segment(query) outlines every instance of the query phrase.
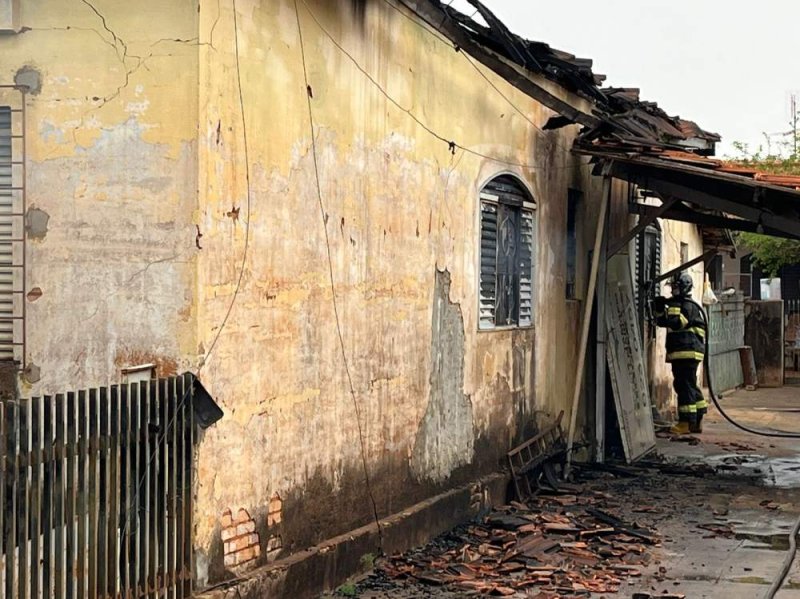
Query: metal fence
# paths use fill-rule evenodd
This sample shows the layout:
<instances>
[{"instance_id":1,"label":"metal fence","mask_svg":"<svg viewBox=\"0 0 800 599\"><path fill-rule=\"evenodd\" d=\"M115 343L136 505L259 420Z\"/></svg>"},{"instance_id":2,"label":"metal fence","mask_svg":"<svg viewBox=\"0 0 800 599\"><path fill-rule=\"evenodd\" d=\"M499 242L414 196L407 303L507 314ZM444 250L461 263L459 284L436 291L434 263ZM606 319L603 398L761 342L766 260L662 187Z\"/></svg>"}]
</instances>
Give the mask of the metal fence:
<instances>
[{"instance_id":1,"label":"metal fence","mask_svg":"<svg viewBox=\"0 0 800 599\"><path fill-rule=\"evenodd\" d=\"M785 331L785 350L784 371L790 370L796 373L800 370L800 300L795 299L791 300L785 300L784 305ZM797 373L791 376L796 377Z\"/></svg>"},{"instance_id":2,"label":"metal fence","mask_svg":"<svg viewBox=\"0 0 800 599\"><path fill-rule=\"evenodd\" d=\"M733 296L720 296L720 302L708 307L709 321L709 353L715 391L722 392L739 387L744 381L739 350L744 343L745 328L744 305L744 299L740 293Z\"/></svg>"},{"instance_id":3,"label":"metal fence","mask_svg":"<svg viewBox=\"0 0 800 599\"><path fill-rule=\"evenodd\" d=\"M10 599L83 599L151 597L188 597L192 591L192 499L195 379L189 375L8 402L0 404L0 561L0 595Z\"/></svg>"},{"instance_id":4,"label":"metal fence","mask_svg":"<svg viewBox=\"0 0 800 599\"><path fill-rule=\"evenodd\" d=\"M800 300L784 300L784 313L786 320L786 340L795 340L797 337L798 329L800 329Z\"/></svg>"}]
</instances>

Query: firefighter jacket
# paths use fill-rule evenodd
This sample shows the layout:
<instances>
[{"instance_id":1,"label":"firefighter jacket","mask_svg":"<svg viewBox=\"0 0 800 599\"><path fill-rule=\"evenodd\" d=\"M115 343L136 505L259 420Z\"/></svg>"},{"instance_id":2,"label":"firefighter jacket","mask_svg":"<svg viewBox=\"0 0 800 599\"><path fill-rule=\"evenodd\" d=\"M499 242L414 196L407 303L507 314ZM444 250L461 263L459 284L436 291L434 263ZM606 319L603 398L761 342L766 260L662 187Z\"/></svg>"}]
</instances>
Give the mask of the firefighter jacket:
<instances>
[{"instance_id":1,"label":"firefighter jacket","mask_svg":"<svg viewBox=\"0 0 800 599\"><path fill-rule=\"evenodd\" d=\"M691 301L682 297L672 297L667 300L664 311L655 313L657 325L668 329L666 340L667 362L672 362L676 360L693 360L702 361L705 353L706 327L703 315L699 307Z\"/></svg>"}]
</instances>

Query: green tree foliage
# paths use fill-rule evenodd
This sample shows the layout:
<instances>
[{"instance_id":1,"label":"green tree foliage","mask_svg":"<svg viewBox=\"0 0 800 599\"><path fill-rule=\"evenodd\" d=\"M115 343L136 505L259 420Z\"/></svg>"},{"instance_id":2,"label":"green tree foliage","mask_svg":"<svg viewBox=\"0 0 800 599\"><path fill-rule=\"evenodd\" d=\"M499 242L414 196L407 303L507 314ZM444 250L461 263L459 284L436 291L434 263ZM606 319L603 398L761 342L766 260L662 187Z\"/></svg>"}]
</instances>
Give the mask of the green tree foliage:
<instances>
[{"instance_id":1,"label":"green tree foliage","mask_svg":"<svg viewBox=\"0 0 800 599\"><path fill-rule=\"evenodd\" d=\"M792 122L792 130L786 134L779 135L777 139L764 133L765 142L753 151L745 144L737 142L733 144L740 156L733 159L735 164L772 174L800 175L800 154L798 150L800 139L797 128L798 120L795 115ZM777 277L782 267L800 263L800 242L753 233L738 233L738 242L751 250L754 263L770 277Z\"/></svg>"},{"instance_id":2,"label":"green tree foliage","mask_svg":"<svg viewBox=\"0 0 800 599\"><path fill-rule=\"evenodd\" d=\"M752 233L739 233L738 241L752 251L752 257L755 265L769 277L777 277L782 267L800 263L800 241L796 241Z\"/></svg>"}]
</instances>

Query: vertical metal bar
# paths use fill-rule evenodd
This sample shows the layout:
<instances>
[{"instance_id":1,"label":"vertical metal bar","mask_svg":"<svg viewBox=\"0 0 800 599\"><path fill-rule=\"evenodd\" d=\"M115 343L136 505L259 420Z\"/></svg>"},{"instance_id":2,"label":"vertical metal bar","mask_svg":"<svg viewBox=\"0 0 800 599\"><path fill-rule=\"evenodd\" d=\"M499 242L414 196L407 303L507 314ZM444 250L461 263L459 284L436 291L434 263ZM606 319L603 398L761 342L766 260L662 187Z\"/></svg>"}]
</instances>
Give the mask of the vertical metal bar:
<instances>
[{"instance_id":1,"label":"vertical metal bar","mask_svg":"<svg viewBox=\"0 0 800 599\"><path fill-rule=\"evenodd\" d=\"M79 460L78 442L77 397L75 393L69 392L66 397L66 480L66 563L65 582L67 599L77 599L76 590L76 575L78 569L76 509L77 499L77 475Z\"/></svg>"},{"instance_id":2,"label":"vertical metal bar","mask_svg":"<svg viewBox=\"0 0 800 599\"><path fill-rule=\"evenodd\" d=\"M42 398L37 397L30 400L30 463L30 506L29 518L30 534L28 552L29 550L30 565L27 573L29 580L29 590L31 598L38 598L40 593L41 561L40 544L42 504L42 464L43 460L42 443L42 412L41 408Z\"/></svg>"},{"instance_id":3,"label":"vertical metal bar","mask_svg":"<svg viewBox=\"0 0 800 599\"><path fill-rule=\"evenodd\" d=\"M7 542L5 537L6 513L7 505L6 486L10 481L10 474L7 463L7 433L6 428L8 423L6 417L6 406L5 402L0 402L0 592L5 598L6 584L5 586L6 566L6 555L9 551Z\"/></svg>"},{"instance_id":4,"label":"vertical metal bar","mask_svg":"<svg viewBox=\"0 0 800 599\"><path fill-rule=\"evenodd\" d=\"M109 412L108 391L106 387L101 387L97 391L98 432L97 436L98 454L97 515L96 549L97 553L97 595L104 598L108 592L107 559L107 540L109 497L109 486L108 482L109 468Z\"/></svg>"},{"instance_id":5,"label":"vertical metal bar","mask_svg":"<svg viewBox=\"0 0 800 599\"><path fill-rule=\"evenodd\" d=\"M141 453L139 467L137 487L138 491L136 500L138 505L139 517L139 523L137 534L139 553L139 583L142 589L141 595L147 597L149 592L147 573L147 566L149 562L150 537L149 532L150 490L150 387L147 383L139 383L139 428L141 432Z\"/></svg>"},{"instance_id":6,"label":"vertical metal bar","mask_svg":"<svg viewBox=\"0 0 800 599\"><path fill-rule=\"evenodd\" d=\"M98 598L98 574L97 570L98 560L98 474L99 435L98 426L99 422L98 399L97 389L90 389L88 393L89 403L88 409L89 429L89 452L88 509L88 596L93 599Z\"/></svg>"},{"instance_id":7,"label":"vertical metal bar","mask_svg":"<svg viewBox=\"0 0 800 599\"><path fill-rule=\"evenodd\" d=\"M154 592L158 587L158 569L159 541L158 528L159 522L158 511L160 494L159 492L160 440L162 436L159 425L159 388L156 380L151 380L149 384L150 394L149 416L150 420L149 435L152 451L149 462L149 481L151 485L148 504L149 514L149 524L150 550L148 571L151 588Z\"/></svg>"},{"instance_id":8,"label":"vertical metal bar","mask_svg":"<svg viewBox=\"0 0 800 599\"><path fill-rule=\"evenodd\" d=\"M169 463L169 416L168 412L169 406L169 388L167 379L158 380L160 403L160 414L159 418L160 424L161 465L159 469L161 495L159 508L160 550L159 569L161 582L160 586L166 598L169 586L168 545L169 541L168 528L168 488L170 472Z\"/></svg>"},{"instance_id":9,"label":"vertical metal bar","mask_svg":"<svg viewBox=\"0 0 800 599\"><path fill-rule=\"evenodd\" d=\"M64 394L57 394L55 400L55 408L52 412L55 430L54 447L55 480L54 493L55 500L53 508L54 512L53 521L55 525L54 536L54 575L53 579L54 595L56 599L64 599L66 591L65 577L66 573L66 541L68 533L66 513L66 497L67 493L66 480L66 415L67 409L66 398Z\"/></svg>"},{"instance_id":10,"label":"vertical metal bar","mask_svg":"<svg viewBox=\"0 0 800 599\"><path fill-rule=\"evenodd\" d=\"M17 571L17 554L18 536L17 523L19 519L19 505L18 501L20 482L20 468L18 463L19 451L19 437L21 410L18 402L8 402L5 406L9 426L7 436L7 469L11 482L9 490L10 495L5 506L8 530L5 537L6 554L5 595L8 599L14 599L18 598L16 581Z\"/></svg>"},{"instance_id":11,"label":"vertical metal bar","mask_svg":"<svg viewBox=\"0 0 800 599\"><path fill-rule=\"evenodd\" d=\"M29 562L29 536L31 512L30 508L31 490L31 444L30 440L31 414L32 400L21 402L20 455L22 462L22 476L20 493L21 509L20 533L19 538L18 560L19 570L18 575L20 599L29 599L29 574L31 570Z\"/></svg>"},{"instance_id":12,"label":"vertical metal bar","mask_svg":"<svg viewBox=\"0 0 800 599\"><path fill-rule=\"evenodd\" d=\"M140 597L140 569L141 531L140 494L142 489L141 474L143 470L141 462L143 433L142 429L140 408L142 389L138 383L131 386L130 394L131 406L130 410L132 422L131 429L133 433L132 438L134 445L132 449L131 458L132 465L130 486L131 492L131 506L128 523L128 529L133 536L131 543L130 568L130 586L133 597Z\"/></svg>"},{"instance_id":13,"label":"vertical metal bar","mask_svg":"<svg viewBox=\"0 0 800 599\"><path fill-rule=\"evenodd\" d=\"M179 520L177 516L177 470L180 463L177 448L177 427L178 423L177 414L177 379L173 377L168 380L169 390L168 413L168 440L170 444L169 457L170 457L169 480L168 484L169 488L168 494L169 498L169 553L168 566L171 573L171 580L169 598L177 599L177 578L180 571L177 555L178 540L177 527Z\"/></svg>"},{"instance_id":14,"label":"vertical metal bar","mask_svg":"<svg viewBox=\"0 0 800 599\"><path fill-rule=\"evenodd\" d=\"M120 478L119 473L121 424L120 401L120 387L115 385L110 388L109 415L110 420L109 429L109 457L107 487L109 491L109 506L107 562L108 582L107 589L109 594L116 598L119 592L119 543L118 539L119 525Z\"/></svg>"},{"instance_id":15,"label":"vertical metal bar","mask_svg":"<svg viewBox=\"0 0 800 599\"><path fill-rule=\"evenodd\" d=\"M42 528L41 537L42 549L38 559L33 562L41 565L42 581L41 590L43 596L49 599L52 591L53 561L52 551L53 545L53 468L55 464L53 457L53 398L47 394L40 409L40 417L43 417L44 425L41 436L42 462L40 469L43 477L42 502L41 512ZM36 537L36 545L39 545L39 533ZM35 593L33 597L38 597L40 593Z\"/></svg>"},{"instance_id":16,"label":"vertical metal bar","mask_svg":"<svg viewBox=\"0 0 800 599\"><path fill-rule=\"evenodd\" d=\"M187 561L189 574L188 585L188 596L192 595L194 591L194 536L193 518L194 462L194 441L195 429L193 404L194 402L194 392L193 381L189 379L189 375L183 375L188 396L188 403L185 407L187 415L188 425L188 455L186 463L188 484L187 487L187 511L186 516L187 538Z\"/></svg>"},{"instance_id":17,"label":"vertical metal bar","mask_svg":"<svg viewBox=\"0 0 800 599\"><path fill-rule=\"evenodd\" d=\"M186 531L187 509L186 486L186 470L185 466L187 457L186 438L185 433L186 429L185 410L187 400L184 377L180 376L176 379L178 404L176 409L175 426L178 435L179 453L178 478L178 490L180 497L178 525L179 529L178 535L179 541L178 549L179 575L178 593L180 598L187 597L188 581L188 570L186 558L186 546L187 542Z\"/></svg>"},{"instance_id":18,"label":"vertical metal bar","mask_svg":"<svg viewBox=\"0 0 800 599\"><path fill-rule=\"evenodd\" d=\"M7 549L6 557L5 596L10 599L18 598L16 581L17 571L17 556L18 534L17 523L19 519L19 503L20 467L18 463L19 451L19 437L21 410L18 402L8 402L5 406L9 425L7 439L7 468L11 481L8 501L6 506L7 512L6 519L8 528L5 538L5 545Z\"/></svg>"},{"instance_id":19,"label":"vertical metal bar","mask_svg":"<svg viewBox=\"0 0 800 599\"><path fill-rule=\"evenodd\" d=\"M131 556L130 549L131 527L134 514L131 499L132 484L131 479L131 448L134 446L131 437L130 387L123 384L120 388L121 440L121 493L120 498L121 516L120 523L121 527L120 550L121 555L120 566L120 587L122 599L130 599L131 579L130 570Z\"/></svg>"},{"instance_id":20,"label":"vertical metal bar","mask_svg":"<svg viewBox=\"0 0 800 599\"><path fill-rule=\"evenodd\" d=\"M79 452L76 459L76 465L78 477L77 498L76 506L77 510L77 559L75 564L77 583L77 599L82 599L88 596L88 529L89 507L89 495L87 487L87 478L89 470L89 422L88 395L86 391L80 390L77 397L77 425L79 441Z\"/></svg>"}]
</instances>

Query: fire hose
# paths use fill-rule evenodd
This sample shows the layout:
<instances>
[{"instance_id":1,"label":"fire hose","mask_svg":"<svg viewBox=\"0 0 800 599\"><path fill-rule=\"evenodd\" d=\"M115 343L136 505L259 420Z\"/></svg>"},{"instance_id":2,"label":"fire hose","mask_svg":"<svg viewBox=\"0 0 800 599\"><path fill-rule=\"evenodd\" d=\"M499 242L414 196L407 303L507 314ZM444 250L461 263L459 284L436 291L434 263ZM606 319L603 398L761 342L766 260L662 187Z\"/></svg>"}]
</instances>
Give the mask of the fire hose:
<instances>
[{"instance_id":1,"label":"fire hose","mask_svg":"<svg viewBox=\"0 0 800 599\"><path fill-rule=\"evenodd\" d=\"M761 436L783 438L800 438L800 433L794 433L780 430L770 431L759 430L739 423L726 413L722 407L713 389L713 383L712 370L710 366L710 357L709 345L710 329L707 314L704 308L691 298L686 298L699 309L705 324L706 333L705 344L704 367L708 384L709 394L713 403L723 418L736 428L748 433ZM790 545L780 571L765 595L763 599L773 599L782 586L790 570L795 558L797 550L797 538L800 533L800 517L798 517L790 533L789 540Z\"/></svg>"}]
</instances>

